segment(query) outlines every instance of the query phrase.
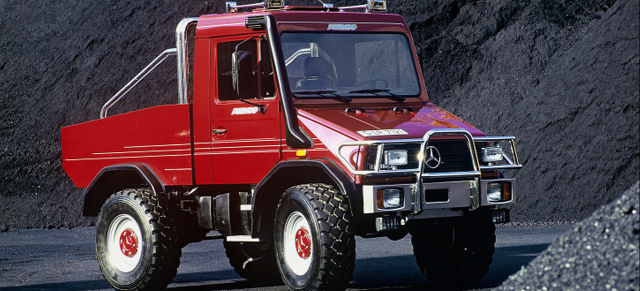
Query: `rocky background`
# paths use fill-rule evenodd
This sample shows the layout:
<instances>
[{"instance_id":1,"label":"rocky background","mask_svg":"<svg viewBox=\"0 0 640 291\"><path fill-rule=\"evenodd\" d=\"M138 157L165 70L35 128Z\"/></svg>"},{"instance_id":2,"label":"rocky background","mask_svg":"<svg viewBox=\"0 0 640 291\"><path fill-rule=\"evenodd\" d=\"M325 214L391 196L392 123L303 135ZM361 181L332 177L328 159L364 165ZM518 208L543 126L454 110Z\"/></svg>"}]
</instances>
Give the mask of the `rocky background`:
<instances>
[{"instance_id":1,"label":"rocky background","mask_svg":"<svg viewBox=\"0 0 640 291\"><path fill-rule=\"evenodd\" d=\"M639 237L640 233L639 208L639 182L628 189L615 201L598 209L590 216L574 226L574 228L552 243L548 248L525 267L508 278L497 290L503 291L532 290L640 290L640 284Z\"/></svg>"},{"instance_id":2,"label":"rocky background","mask_svg":"<svg viewBox=\"0 0 640 291\"><path fill-rule=\"evenodd\" d=\"M411 28L415 39L423 48L423 71L431 100L491 135L515 135L523 168L510 174L517 178L517 203L512 208L512 219L517 222L570 222L584 219L601 206L613 201L639 178L639 9L638 0L515 1L389 0L390 11L403 15ZM12 228L71 227L90 224L92 220L81 217L82 194L65 175L61 166L60 127L96 119L103 104L164 49L175 46L173 32L181 18L223 12L223 1L115 0L93 1L56 0L2 0L0 4L0 225ZM177 100L174 63L169 61L133 91L121 106L109 112L115 114L151 104ZM365 0L349 1L332 1L339 6L362 4ZM289 5L314 3L319 1L288 0ZM237 1L241 4L258 1Z\"/></svg>"}]
</instances>

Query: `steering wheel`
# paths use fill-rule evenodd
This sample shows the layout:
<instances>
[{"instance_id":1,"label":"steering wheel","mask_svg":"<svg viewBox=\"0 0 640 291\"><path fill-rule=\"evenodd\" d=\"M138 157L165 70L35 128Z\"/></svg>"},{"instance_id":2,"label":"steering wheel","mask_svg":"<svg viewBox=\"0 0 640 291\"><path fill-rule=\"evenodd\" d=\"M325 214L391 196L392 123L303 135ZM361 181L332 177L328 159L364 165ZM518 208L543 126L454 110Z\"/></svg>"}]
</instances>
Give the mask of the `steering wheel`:
<instances>
[{"instance_id":1,"label":"steering wheel","mask_svg":"<svg viewBox=\"0 0 640 291\"><path fill-rule=\"evenodd\" d=\"M366 87L375 89L380 88L388 88L389 83L387 80L379 78L371 78L373 79L368 79L356 85L356 87L363 87L363 85L368 84L370 84L371 85ZM378 82L380 82L384 85L382 87L378 87L376 86Z\"/></svg>"}]
</instances>

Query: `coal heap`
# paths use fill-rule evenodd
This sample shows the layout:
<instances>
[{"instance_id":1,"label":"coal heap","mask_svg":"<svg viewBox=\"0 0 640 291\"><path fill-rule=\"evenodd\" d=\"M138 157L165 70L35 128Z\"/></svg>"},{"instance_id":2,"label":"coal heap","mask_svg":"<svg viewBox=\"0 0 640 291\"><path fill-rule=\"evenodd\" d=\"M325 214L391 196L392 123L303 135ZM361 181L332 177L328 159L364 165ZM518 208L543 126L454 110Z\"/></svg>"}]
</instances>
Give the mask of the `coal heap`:
<instances>
[{"instance_id":1,"label":"coal heap","mask_svg":"<svg viewBox=\"0 0 640 291\"><path fill-rule=\"evenodd\" d=\"M570 231L554 242L541 254L528 265L515 274L510 276L497 290L634 290L640 289L639 256L640 229L639 212L639 181L633 186L625 191L622 196L613 202L600 208L589 217L578 224Z\"/></svg>"}]
</instances>

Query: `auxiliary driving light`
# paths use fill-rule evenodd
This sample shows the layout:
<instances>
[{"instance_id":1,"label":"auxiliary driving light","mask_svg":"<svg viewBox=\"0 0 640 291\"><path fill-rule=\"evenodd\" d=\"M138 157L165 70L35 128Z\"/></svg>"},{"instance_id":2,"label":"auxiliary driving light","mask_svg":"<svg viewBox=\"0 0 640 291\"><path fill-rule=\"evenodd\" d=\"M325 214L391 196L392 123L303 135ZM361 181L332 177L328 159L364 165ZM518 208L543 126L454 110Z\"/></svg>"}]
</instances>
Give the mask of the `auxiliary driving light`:
<instances>
[{"instance_id":1,"label":"auxiliary driving light","mask_svg":"<svg viewBox=\"0 0 640 291\"><path fill-rule=\"evenodd\" d=\"M511 188L509 183L488 183L487 186L487 198L488 202L502 202L511 201L512 197L511 192Z\"/></svg>"},{"instance_id":2,"label":"auxiliary driving light","mask_svg":"<svg viewBox=\"0 0 640 291\"><path fill-rule=\"evenodd\" d=\"M385 164L388 166L400 166L407 165L408 163L408 157L407 150L389 150L384 152L385 154Z\"/></svg>"},{"instance_id":3,"label":"auxiliary driving light","mask_svg":"<svg viewBox=\"0 0 640 291\"><path fill-rule=\"evenodd\" d=\"M481 149L481 157L482 161L487 163L494 162L498 162L503 160L503 152L502 147L497 146L495 147L486 147Z\"/></svg>"},{"instance_id":4,"label":"auxiliary driving light","mask_svg":"<svg viewBox=\"0 0 640 291\"><path fill-rule=\"evenodd\" d=\"M376 202L378 209L388 209L399 208L404 205L404 194L402 189L396 188L389 188L385 189L381 189L377 190L376 197Z\"/></svg>"}]
</instances>

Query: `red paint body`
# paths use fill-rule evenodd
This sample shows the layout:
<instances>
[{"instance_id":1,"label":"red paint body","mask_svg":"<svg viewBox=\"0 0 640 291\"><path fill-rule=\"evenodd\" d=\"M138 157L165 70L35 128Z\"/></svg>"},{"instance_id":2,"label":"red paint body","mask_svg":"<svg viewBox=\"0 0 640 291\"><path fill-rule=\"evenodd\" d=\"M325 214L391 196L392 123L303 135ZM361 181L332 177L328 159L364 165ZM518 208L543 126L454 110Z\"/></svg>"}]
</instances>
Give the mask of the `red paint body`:
<instances>
[{"instance_id":1,"label":"red paint body","mask_svg":"<svg viewBox=\"0 0 640 291\"><path fill-rule=\"evenodd\" d=\"M145 164L164 186L235 185L258 185L279 162L304 159L330 161L339 168L356 184L377 179L353 174L337 155L347 156L362 167L362 156L345 148L339 153L339 145L346 142L393 139L420 139L431 129L464 129L474 137L485 137L481 131L433 104L429 100L415 49L412 45L408 47L419 93L400 102L379 94L354 98L348 103L330 98L302 98L284 97L280 89L268 98L255 98L248 101L266 108L264 113L257 112L257 107L240 100L227 100L219 94L225 85L221 85L219 68L218 45L227 42L238 42L251 38L253 43L265 37L265 31L246 28L245 23L247 17L271 15L277 23L277 30L281 35L298 32L326 32L332 23L357 26L356 32L362 34L382 33L403 35L409 44L414 43L408 27L401 16L387 14L305 11L296 10L205 15L199 18L194 39L193 92L188 104L159 106L62 128L62 153L64 169L79 188L87 188L104 167L127 164ZM299 126L314 141L312 146L297 154L298 149L287 146L286 129L282 98L291 98ZM403 130L405 134L395 136L385 135L365 137L357 132L373 130ZM352 32L336 31L330 31L336 34Z\"/></svg>"},{"instance_id":2,"label":"red paint body","mask_svg":"<svg viewBox=\"0 0 640 291\"><path fill-rule=\"evenodd\" d=\"M191 150L189 126L189 114L188 105L169 105L150 108L63 128L62 133L63 146L62 151L63 165L64 169L79 188L86 188L103 168L112 165L132 163L143 163L151 167L161 180L168 185L182 185L191 184ZM206 147L198 147L197 152L206 151Z\"/></svg>"},{"instance_id":3,"label":"red paint body","mask_svg":"<svg viewBox=\"0 0 640 291\"><path fill-rule=\"evenodd\" d=\"M287 147L284 141L283 124L278 94L274 99L261 101L267 108L266 114L231 115L234 108L251 106L240 101L218 101L216 95L217 89L215 44L219 41L243 40L252 35L264 35L245 27L245 17L266 14L263 12L222 15L207 15L199 17L195 40L194 80L192 101L193 107L193 147L191 147L189 105L172 105L155 107L63 128L62 135L64 169L78 187L86 188L102 168L112 165L131 163L142 163L150 167L165 185L194 185L213 184L258 184L277 162L297 158L295 150ZM338 144L345 141L366 140L355 131L362 130L402 128L411 134L400 138L420 138L428 130L434 128L463 128L478 136L484 135L471 126L430 103L423 103L428 100L421 73L418 74L422 92L419 98L408 100L400 105L415 107L412 113L398 113L390 110L399 104L388 99L372 98L356 99L347 106L335 100L293 100L299 106L312 107L298 110L300 124L315 141L315 147L307 149L307 157L329 158L342 165L331 152L336 152ZM277 19L279 31L325 31L328 23L342 23L347 18L349 23L357 23L359 32L387 32L402 33L412 42L407 25L399 15L383 14L301 12L270 12ZM346 107L367 107L366 116L343 112ZM212 134L212 129L227 129L225 134Z\"/></svg>"}]
</instances>

